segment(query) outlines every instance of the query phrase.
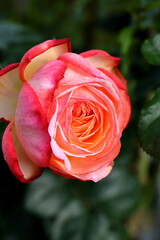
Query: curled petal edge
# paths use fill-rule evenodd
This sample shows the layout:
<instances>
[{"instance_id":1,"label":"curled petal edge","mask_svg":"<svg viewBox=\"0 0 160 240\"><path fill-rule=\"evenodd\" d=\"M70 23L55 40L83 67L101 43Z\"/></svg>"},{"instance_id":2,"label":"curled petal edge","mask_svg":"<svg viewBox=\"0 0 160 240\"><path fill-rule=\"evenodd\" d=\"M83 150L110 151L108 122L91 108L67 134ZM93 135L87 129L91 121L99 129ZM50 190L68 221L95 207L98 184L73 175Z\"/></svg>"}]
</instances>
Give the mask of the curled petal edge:
<instances>
[{"instance_id":1,"label":"curled petal edge","mask_svg":"<svg viewBox=\"0 0 160 240\"><path fill-rule=\"evenodd\" d=\"M46 63L52 60L56 60L59 56L65 52L70 52L71 50L71 46L70 39L66 38L67 39L53 40L49 40L35 46L28 51L23 57L20 63L19 74L23 82L27 81L32 75Z\"/></svg>"},{"instance_id":2,"label":"curled petal edge","mask_svg":"<svg viewBox=\"0 0 160 240\"><path fill-rule=\"evenodd\" d=\"M16 135L15 130L11 122L6 129L3 136L2 143L2 148L4 156L5 159L8 165L12 172L18 180L24 183L26 183L30 182L39 177L42 173L42 168L41 168L34 164L26 154L23 149Z\"/></svg>"},{"instance_id":3,"label":"curled petal edge","mask_svg":"<svg viewBox=\"0 0 160 240\"><path fill-rule=\"evenodd\" d=\"M19 100L17 106L15 118L15 125L17 134L21 144L27 154L34 163L41 167L47 167L48 165L51 153L50 141L50 137L47 130L47 119L45 115L43 113L42 108L34 91L28 83L26 82L23 86L19 96Z\"/></svg>"},{"instance_id":4,"label":"curled petal edge","mask_svg":"<svg viewBox=\"0 0 160 240\"><path fill-rule=\"evenodd\" d=\"M18 96L22 86L22 83L19 77L18 71L19 69L19 63L15 63L7 66L0 70L0 120L6 121L9 122L12 120L15 114L16 107L18 99Z\"/></svg>"}]
</instances>

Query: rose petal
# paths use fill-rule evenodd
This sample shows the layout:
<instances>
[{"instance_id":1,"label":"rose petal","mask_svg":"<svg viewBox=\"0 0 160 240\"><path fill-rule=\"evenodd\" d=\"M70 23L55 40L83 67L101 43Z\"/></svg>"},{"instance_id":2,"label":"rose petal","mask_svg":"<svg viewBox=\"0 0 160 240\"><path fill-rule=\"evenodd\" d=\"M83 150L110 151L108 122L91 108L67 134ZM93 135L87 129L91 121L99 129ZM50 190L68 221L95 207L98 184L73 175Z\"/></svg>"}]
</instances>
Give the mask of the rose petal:
<instances>
[{"instance_id":1,"label":"rose petal","mask_svg":"<svg viewBox=\"0 0 160 240\"><path fill-rule=\"evenodd\" d=\"M28 83L25 83L20 93L17 106L15 118L15 124L18 137L25 151L30 158L38 165L42 167L47 167L49 162L51 152L50 143L50 138L47 129L47 121L46 117L43 113L42 108L35 93Z\"/></svg>"},{"instance_id":2,"label":"rose petal","mask_svg":"<svg viewBox=\"0 0 160 240\"><path fill-rule=\"evenodd\" d=\"M65 167L67 171L70 171L71 170L71 166L70 162L68 158L64 152L58 145L54 139L52 137L51 141L51 145L53 154L58 158L64 161Z\"/></svg>"},{"instance_id":3,"label":"rose petal","mask_svg":"<svg viewBox=\"0 0 160 240\"><path fill-rule=\"evenodd\" d=\"M67 69L65 73L65 79L67 80L68 78L73 80L74 84L76 83L75 80L76 79L80 77L95 77L104 79L108 79L108 77L102 72L95 67L90 63L86 59L79 55L74 53L63 53L58 59L62 61L67 65Z\"/></svg>"},{"instance_id":4,"label":"rose petal","mask_svg":"<svg viewBox=\"0 0 160 240\"><path fill-rule=\"evenodd\" d=\"M117 67L119 66L120 62L120 58L116 57L114 57L110 55L104 51L100 50L92 50L81 53L80 55L87 59L89 62L97 68L106 70L107 76L109 76L110 78L108 71L114 74L123 84L126 89L126 81L125 79L120 72ZM114 79L120 86L120 83L118 83L118 79L117 81L115 77ZM122 88L122 83L121 86Z\"/></svg>"},{"instance_id":5,"label":"rose petal","mask_svg":"<svg viewBox=\"0 0 160 240\"><path fill-rule=\"evenodd\" d=\"M97 68L100 70L104 73L111 79L113 80L119 89L127 91L127 88L126 79L125 82L121 82L123 81L119 79L121 78L119 78L114 74L111 72L107 70L102 68Z\"/></svg>"},{"instance_id":6,"label":"rose petal","mask_svg":"<svg viewBox=\"0 0 160 240\"><path fill-rule=\"evenodd\" d=\"M111 171L113 167L114 163L115 162L111 162L110 164L105 167L101 169L99 169L96 171L84 174L74 175L75 174L71 175L73 174L70 175L66 172L62 171L53 165L50 165L50 169L57 174L63 177L71 179L78 179L82 181L88 181L90 180L96 182L100 181L102 179L108 175Z\"/></svg>"},{"instance_id":7,"label":"rose petal","mask_svg":"<svg viewBox=\"0 0 160 240\"><path fill-rule=\"evenodd\" d=\"M57 128L57 132L56 141L59 145L59 146L63 152L67 154L67 155L76 156L83 157L89 154L90 153L92 153L89 150L82 148L77 145L72 144L67 142L59 125ZM56 153L55 155L57 156Z\"/></svg>"},{"instance_id":8,"label":"rose petal","mask_svg":"<svg viewBox=\"0 0 160 240\"><path fill-rule=\"evenodd\" d=\"M51 102L53 99L54 92L59 82L63 77L64 73L66 69L66 65L61 61L57 60L54 60L47 63L42 67L32 76L28 82L33 89L36 94L41 105L44 113L44 115L46 115L50 106Z\"/></svg>"},{"instance_id":9,"label":"rose petal","mask_svg":"<svg viewBox=\"0 0 160 240\"><path fill-rule=\"evenodd\" d=\"M70 171L66 171L65 165L64 164L61 160L57 158L52 154L51 156L49 168L54 171L55 169L57 173L69 175L69 176L77 178L85 181L88 180L97 181L94 177L94 173L98 171L100 173L101 171L101 178L103 178L107 175L107 171L103 170L105 169L113 164L113 161L117 156L120 150L121 145L120 141L118 141L115 147L109 152L100 158L99 155L91 156L85 158L81 158L69 157L69 158L72 168ZM97 178L98 180L98 175Z\"/></svg>"},{"instance_id":10,"label":"rose petal","mask_svg":"<svg viewBox=\"0 0 160 240\"><path fill-rule=\"evenodd\" d=\"M126 91L127 89L127 81L126 80L121 73L118 68L114 67L116 68L112 68L111 71L115 76L117 76L126 87Z\"/></svg>"},{"instance_id":11,"label":"rose petal","mask_svg":"<svg viewBox=\"0 0 160 240\"><path fill-rule=\"evenodd\" d=\"M127 95L125 91L121 90L120 93L121 91L121 100L123 104L124 119L123 128L122 130L124 130L124 127L125 129L130 119L131 115L131 104L129 96Z\"/></svg>"},{"instance_id":12,"label":"rose petal","mask_svg":"<svg viewBox=\"0 0 160 240\"><path fill-rule=\"evenodd\" d=\"M104 94L105 88L100 85L94 89L91 84L84 87L74 88L74 90L71 89L72 94L68 95L68 91L62 93L66 95L62 95L59 88L59 95L55 94L56 99L57 103L53 105L55 105L56 110L51 119L49 127L51 136L55 139L59 146L67 155L76 157L78 156L83 158L89 155L94 155L98 153L100 154L104 148L104 143L107 143L105 149L109 151L115 146L116 142L114 139L120 138L121 132L119 128L118 121L116 114L116 108L113 103L113 98L116 104L120 100L118 95L114 87L119 91L114 82L109 82L102 80L107 90L106 94ZM93 135L90 135L87 143L92 143L91 146L84 146L85 142L79 140L74 133L71 135L70 123L69 116L72 116L72 105L79 101L85 101L94 103L94 101L97 105L96 107L103 110L105 112L103 113L104 123L101 119L102 124L103 132L99 131ZM122 110L122 105L120 101L120 108ZM113 95L112 100L110 99L110 95ZM101 87L103 91L100 91ZM68 106L64 105L68 103Z\"/></svg>"},{"instance_id":13,"label":"rose petal","mask_svg":"<svg viewBox=\"0 0 160 240\"><path fill-rule=\"evenodd\" d=\"M16 177L22 182L29 182L40 176L42 172L42 169L38 166L34 164L26 154L23 149L20 143L16 134L14 126L10 123L4 133L2 141L2 148L4 156L5 159L11 170Z\"/></svg>"},{"instance_id":14,"label":"rose petal","mask_svg":"<svg viewBox=\"0 0 160 240\"><path fill-rule=\"evenodd\" d=\"M19 92L22 86L22 83L20 79L19 80L18 71L19 67L17 66L20 64L16 63L14 64L12 64L0 70L0 119L4 119L7 121L11 121L15 113Z\"/></svg>"},{"instance_id":15,"label":"rose petal","mask_svg":"<svg viewBox=\"0 0 160 240\"><path fill-rule=\"evenodd\" d=\"M30 49L23 57L20 63L20 76L23 81L27 81L32 75L46 63L52 60L56 60L61 54L71 51L70 39L62 39L60 40L49 40L42 43Z\"/></svg>"},{"instance_id":16,"label":"rose petal","mask_svg":"<svg viewBox=\"0 0 160 240\"><path fill-rule=\"evenodd\" d=\"M58 175L66 178L72 179L76 179L77 178L73 176L68 174L66 171L63 171L55 166L54 164L51 164L50 167L51 170ZM55 159L55 156L54 157Z\"/></svg>"},{"instance_id":17,"label":"rose petal","mask_svg":"<svg viewBox=\"0 0 160 240\"><path fill-rule=\"evenodd\" d=\"M119 66L120 62L120 58L111 56L111 55L104 51L100 50L89 50L91 51L87 51L80 54L81 56L85 58L92 64L96 67L101 68L101 67L104 68Z\"/></svg>"},{"instance_id":18,"label":"rose petal","mask_svg":"<svg viewBox=\"0 0 160 240\"><path fill-rule=\"evenodd\" d=\"M105 167L101 168L96 171L85 174L82 174L78 176L78 180L79 179L83 181L86 181L91 180L95 182L97 182L106 177L111 171L113 167L114 163L113 160L110 164Z\"/></svg>"},{"instance_id":19,"label":"rose petal","mask_svg":"<svg viewBox=\"0 0 160 240\"><path fill-rule=\"evenodd\" d=\"M120 150L121 145L119 139L116 139L114 145L114 147L110 147L110 149L106 149L105 147L105 143L104 141L104 146L103 151L94 155L89 155L84 158L80 157L73 157L71 156L69 157L72 168L71 172L69 173L75 176L76 175L86 174L92 172L94 172L101 168L102 168L107 165L116 158ZM58 164L60 163L58 162L57 162ZM64 170L64 167L63 168Z\"/></svg>"}]
</instances>

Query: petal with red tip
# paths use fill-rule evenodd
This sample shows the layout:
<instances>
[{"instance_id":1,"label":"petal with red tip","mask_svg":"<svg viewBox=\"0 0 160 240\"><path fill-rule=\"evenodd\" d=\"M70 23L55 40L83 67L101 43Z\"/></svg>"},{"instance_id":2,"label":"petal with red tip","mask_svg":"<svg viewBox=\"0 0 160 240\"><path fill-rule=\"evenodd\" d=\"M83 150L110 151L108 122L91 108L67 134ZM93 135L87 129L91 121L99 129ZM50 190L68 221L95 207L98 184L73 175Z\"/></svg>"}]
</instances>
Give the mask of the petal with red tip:
<instances>
[{"instance_id":1,"label":"petal with red tip","mask_svg":"<svg viewBox=\"0 0 160 240\"><path fill-rule=\"evenodd\" d=\"M46 63L52 60L56 60L61 54L71 51L71 47L70 40L68 39L62 39L58 40L49 40L42 43L30 49L23 57L20 63L20 71L19 69L21 79L24 81L26 81L39 69Z\"/></svg>"},{"instance_id":2,"label":"petal with red tip","mask_svg":"<svg viewBox=\"0 0 160 240\"><path fill-rule=\"evenodd\" d=\"M99 68L99 70L100 70L104 73L111 79L114 81L119 89L127 91L127 88L126 79L125 82L120 79L120 78L116 76L117 75L103 68ZM118 68L117 70L119 71Z\"/></svg>"},{"instance_id":3,"label":"petal with red tip","mask_svg":"<svg viewBox=\"0 0 160 240\"><path fill-rule=\"evenodd\" d=\"M19 78L18 71L19 67L17 66L20 64L17 63L9 65L1 70L0 71L0 119L3 119L7 121L11 121L14 116L17 103L18 96L21 88L22 87L22 83L20 79Z\"/></svg>"},{"instance_id":4,"label":"petal with red tip","mask_svg":"<svg viewBox=\"0 0 160 240\"><path fill-rule=\"evenodd\" d=\"M57 59L62 61L67 65L67 69L65 73L65 78L73 78L73 81L75 81L75 79L83 76L84 77L95 77L105 79L109 79L103 72L99 70L93 65L91 63L81 56L77 54L73 53L64 53ZM76 85L76 82L75 83Z\"/></svg>"},{"instance_id":5,"label":"petal with red tip","mask_svg":"<svg viewBox=\"0 0 160 240\"><path fill-rule=\"evenodd\" d=\"M62 61L56 60L54 60L47 63L34 74L28 82L35 92L42 107L44 114L47 114L48 110L53 99L54 92L60 80L63 78L65 70L66 70L66 66Z\"/></svg>"},{"instance_id":6,"label":"petal with red tip","mask_svg":"<svg viewBox=\"0 0 160 240\"><path fill-rule=\"evenodd\" d=\"M92 64L96 67L98 68L102 68L106 69L111 67L115 67L119 66L120 60L121 59L117 57L113 57L106 52L101 50L89 50L91 51L87 51L80 54L81 56L85 58Z\"/></svg>"},{"instance_id":7,"label":"petal with red tip","mask_svg":"<svg viewBox=\"0 0 160 240\"><path fill-rule=\"evenodd\" d=\"M15 123L17 134L22 145L25 151L32 161L36 163L38 165L42 167L47 167L49 162L51 152L50 141L50 136L49 136L47 128L48 128L46 116L43 113L42 108L34 91L28 83L25 83L20 93L17 106L15 118Z\"/></svg>"},{"instance_id":8,"label":"petal with red tip","mask_svg":"<svg viewBox=\"0 0 160 240\"><path fill-rule=\"evenodd\" d=\"M98 68L104 69L112 73L126 86L126 81L120 72L117 67L119 66L120 62L120 58L116 57L114 57L110 55L104 51L100 50L89 50L91 51L87 51L80 54L82 56L86 59L93 65ZM108 74L107 75L108 77Z\"/></svg>"},{"instance_id":9,"label":"petal with red tip","mask_svg":"<svg viewBox=\"0 0 160 240\"><path fill-rule=\"evenodd\" d=\"M40 176L42 172L42 168L34 164L26 154L19 141L15 131L14 125L13 125L10 123L4 133L2 141L2 146L4 157L11 170L16 177L22 182L29 182Z\"/></svg>"}]
</instances>

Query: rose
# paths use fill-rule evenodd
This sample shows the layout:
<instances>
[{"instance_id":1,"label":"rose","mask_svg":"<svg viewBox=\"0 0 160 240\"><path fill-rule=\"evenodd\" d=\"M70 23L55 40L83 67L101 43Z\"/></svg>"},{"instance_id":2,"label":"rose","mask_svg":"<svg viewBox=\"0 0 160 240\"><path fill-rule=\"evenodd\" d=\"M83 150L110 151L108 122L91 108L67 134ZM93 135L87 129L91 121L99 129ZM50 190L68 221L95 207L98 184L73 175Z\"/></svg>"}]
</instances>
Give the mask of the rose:
<instances>
[{"instance_id":1,"label":"rose","mask_svg":"<svg viewBox=\"0 0 160 240\"><path fill-rule=\"evenodd\" d=\"M41 174L43 169L47 167L59 175L69 178L77 178L81 180L92 180L96 182L108 175L112 168L113 162L120 150L120 139L123 131L129 121L131 108L127 90L126 81L118 70L120 59L100 50L93 50L79 54L71 53L71 48L69 39L61 40L49 40L38 45L29 50L23 57L19 64L11 64L0 71L0 118L10 122L4 133L2 141L2 146L4 157L14 175L22 182L28 182L36 178Z\"/></svg>"}]
</instances>

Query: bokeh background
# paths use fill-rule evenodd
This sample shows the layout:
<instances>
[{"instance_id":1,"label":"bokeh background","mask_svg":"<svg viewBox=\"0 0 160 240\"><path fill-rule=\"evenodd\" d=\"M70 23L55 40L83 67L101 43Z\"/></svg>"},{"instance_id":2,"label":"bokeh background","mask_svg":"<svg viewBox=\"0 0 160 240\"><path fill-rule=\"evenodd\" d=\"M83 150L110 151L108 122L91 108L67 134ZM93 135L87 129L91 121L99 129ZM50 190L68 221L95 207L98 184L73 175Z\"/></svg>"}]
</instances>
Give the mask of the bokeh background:
<instances>
[{"instance_id":1,"label":"bokeh background","mask_svg":"<svg viewBox=\"0 0 160 240\"><path fill-rule=\"evenodd\" d=\"M124 132L122 139L122 149L120 155L115 161L115 166L111 174L106 178L98 183L88 182L82 182L78 180L71 180L62 178L46 170L39 179L29 184L22 184L13 176L3 158L2 151L0 155L0 240L129 240L160 240L160 171L158 160L147 155L140 147L138 136L137 125L141 109L154 92L156 88L160 86L160 59L152 58L152 51L146 51L145 41L156 36L160 33L160 1L152 0L55 0L0 0L0 68L8 64L19 61L24 53L33 46L48 39L71 38L73 52L79 53L91 49L102 49L114 56L122 57L121 70L128 82L129 93L132 103L132 116L130 124ZM0 122L0 138L2 135L7 123ZM157 45L160 52L160 40Z\"/></svg>"}]
</instances>

